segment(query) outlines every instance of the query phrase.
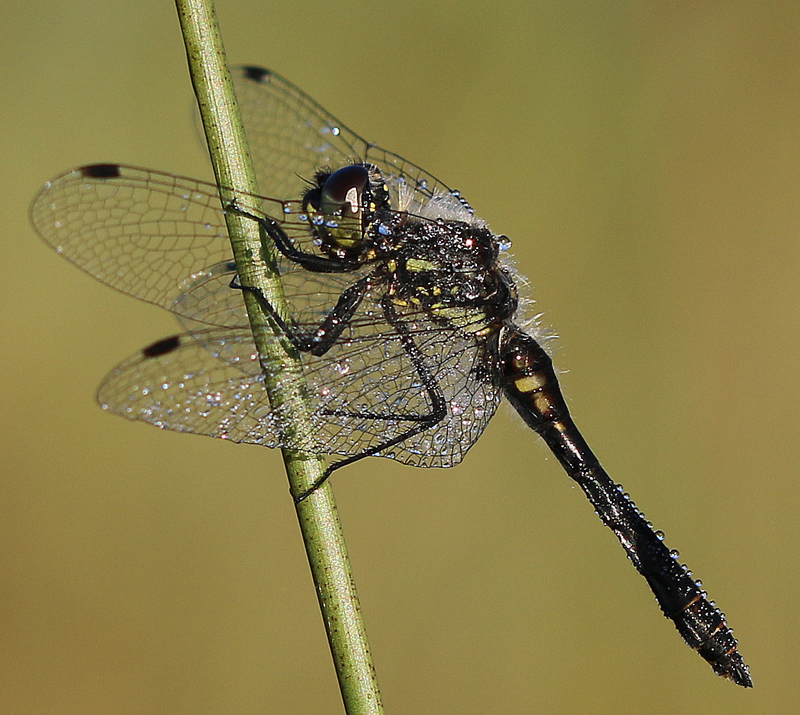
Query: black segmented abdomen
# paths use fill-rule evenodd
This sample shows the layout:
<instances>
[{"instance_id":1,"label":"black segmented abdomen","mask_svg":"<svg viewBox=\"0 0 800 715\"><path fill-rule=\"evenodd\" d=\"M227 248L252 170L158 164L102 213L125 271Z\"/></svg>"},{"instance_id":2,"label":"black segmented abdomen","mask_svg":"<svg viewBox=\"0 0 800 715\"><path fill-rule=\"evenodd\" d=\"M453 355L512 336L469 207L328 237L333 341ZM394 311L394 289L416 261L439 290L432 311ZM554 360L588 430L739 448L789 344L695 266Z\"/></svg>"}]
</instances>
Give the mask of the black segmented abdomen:
<instances>
[{"instance_id":1,"label":"black segmented abdomen","mask_svg":"<svg viewBox=\"0 0 800 715\"><path fill-rule=\"evenodd\" d=\"M720 610L712 604L687 570L677 559L677 552L671 552L663 542L663 536L655 532L620 486L612 481L590 449L570 417L549 356L533 338L512 327L504 339L500 355L504 393L528 425L540 434L569 475L579 484L603 521L617 536L637 569L647 580L664 614L672 620L684 640L710 663L716 673L746 687L753 687L749 670L737 648L737 643Z\"/></svg>"}]
</instances>

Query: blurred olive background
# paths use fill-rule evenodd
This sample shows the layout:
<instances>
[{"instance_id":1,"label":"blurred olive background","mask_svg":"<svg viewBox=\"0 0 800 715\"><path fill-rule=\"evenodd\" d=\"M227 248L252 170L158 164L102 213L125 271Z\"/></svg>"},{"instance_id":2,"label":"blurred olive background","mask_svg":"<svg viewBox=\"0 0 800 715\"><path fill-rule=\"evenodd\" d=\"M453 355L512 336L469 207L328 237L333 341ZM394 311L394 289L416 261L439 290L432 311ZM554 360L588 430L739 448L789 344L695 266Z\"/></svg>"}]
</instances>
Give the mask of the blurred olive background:
<instances>
[{"instance_id":1,"label":"blurred olive background","mask_svg":"<svg viewBox=\"0 0 800 715\"><path fill-rule=\"evenodd\" d=\"M611 474L622 483L727 614L756 682L749 693L721 680L683 644L615 540L549 454L507 408L501 411L463 464L454 470L419 470L372 458L336 474L335 487L388 713L761 713L794 711L797 698L798 483L800 368L800 6L795 2L374 2L273 4L251 0L218 0L218 12L231 62L264 64L287 76L359 133L421 164L461 191L495 230L511 236L519 270L529 278L545 322L561 335L555 356L577 422ZM192 98L174 6L166 2L6 2L2 34L3 294L0 519L0 712L22 714L338 713L342 707L279 453L163 431L105 415L92 400L98 382L117 361L177 328L167 313L114 292L83 275L39 241L28 223L27 206L44 181L76 165L117 160L203 178L211 177L191 124Z\"/></svg>"}]
</instances>

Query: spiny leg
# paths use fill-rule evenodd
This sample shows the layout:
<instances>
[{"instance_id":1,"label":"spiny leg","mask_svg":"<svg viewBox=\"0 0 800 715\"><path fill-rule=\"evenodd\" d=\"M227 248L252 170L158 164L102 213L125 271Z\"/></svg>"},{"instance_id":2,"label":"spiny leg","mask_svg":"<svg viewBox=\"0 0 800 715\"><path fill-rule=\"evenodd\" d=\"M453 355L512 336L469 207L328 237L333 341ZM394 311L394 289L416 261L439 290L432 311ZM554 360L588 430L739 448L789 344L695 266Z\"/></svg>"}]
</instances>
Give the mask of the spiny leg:
<instances>
[{"instance_id":1,"label":"spiny leg","mask_svg":"<svg viewBox=\"0 0 800 715\"><path fill-rule=\"evenodd\" d=\"M332 258L302 251L297 248L277 221L267 216L258 216L240 208L234 202L226 205L225 210L253 220L258 223L261 232L269 237L283 256L311 272L326 273L336 273L353 271L359 267L358 261L353 259Z\"/></svg>"},{"instance_id":2,"label":"spiny leg","mask_svg":"<svg viewBox=\"0 0 800 715\"><path fill-rule=\"evenodd\" d=\"M424 363L424 357L419 347L413 339L407 326L398 317L388 295L383 298L382 303L387 321L395 330L399 336L405 351L422 381L431 403L430 413L426 415L372 414L346 413L332 412L331 414L364 418L405 421L411 421L416 423L406 431L357 454L349 456L331 465L320 478L303 493L295 497L295 503L299 503L306 499L324 484L334 471L366 457L375 455L403 442L441 422L446 417L447 411L444 395L436 379Z\"/></svg>"}]
</instances>

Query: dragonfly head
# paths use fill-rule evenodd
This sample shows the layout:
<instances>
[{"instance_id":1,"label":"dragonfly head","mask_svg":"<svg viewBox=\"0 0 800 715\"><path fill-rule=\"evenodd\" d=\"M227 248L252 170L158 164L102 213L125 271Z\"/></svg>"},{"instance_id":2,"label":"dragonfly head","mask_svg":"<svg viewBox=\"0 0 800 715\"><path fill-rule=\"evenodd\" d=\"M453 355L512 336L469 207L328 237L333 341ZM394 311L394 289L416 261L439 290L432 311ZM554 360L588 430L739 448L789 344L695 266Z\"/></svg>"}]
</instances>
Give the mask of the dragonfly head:
<instances>
[{"instance_id":1,"label":"dragonfly head","mask_svg":"<svg viewBox=\"0 0 800 715\"><path fill-rule=\"evenodd\" d=\"M388 208L388 193L380 171L373 165L354 163L333 171L324 170L317 173L314 186L303 195L303 209L309 214L313 229L320 240L322 250L332 256L340 258L353 258L360 254L364 246L366 236L376 210L380 208Z\"/></svg>"}]
</instances>

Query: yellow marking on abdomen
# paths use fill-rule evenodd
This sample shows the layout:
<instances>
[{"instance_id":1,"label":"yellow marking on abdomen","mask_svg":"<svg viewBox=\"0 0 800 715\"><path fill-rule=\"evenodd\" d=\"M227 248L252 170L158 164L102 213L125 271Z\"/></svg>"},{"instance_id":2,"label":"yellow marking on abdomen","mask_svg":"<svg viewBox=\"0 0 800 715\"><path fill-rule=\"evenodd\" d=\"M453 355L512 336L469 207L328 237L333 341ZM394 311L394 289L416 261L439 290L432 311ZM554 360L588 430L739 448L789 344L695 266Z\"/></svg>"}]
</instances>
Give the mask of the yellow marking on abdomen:
<instances>
[{"instance_id":1,"label":"yellow marking on abdomen","mask_svg":"<svg viewBox=\"0 0 800 715\"><path fill-rule=\"evenodd\" d=\"M521 393L531 393L544 387L547 383L546 377L541 373L534 373L534 374L519 378L515 380L515 386Z\"/></svg>"}]
</instances>

